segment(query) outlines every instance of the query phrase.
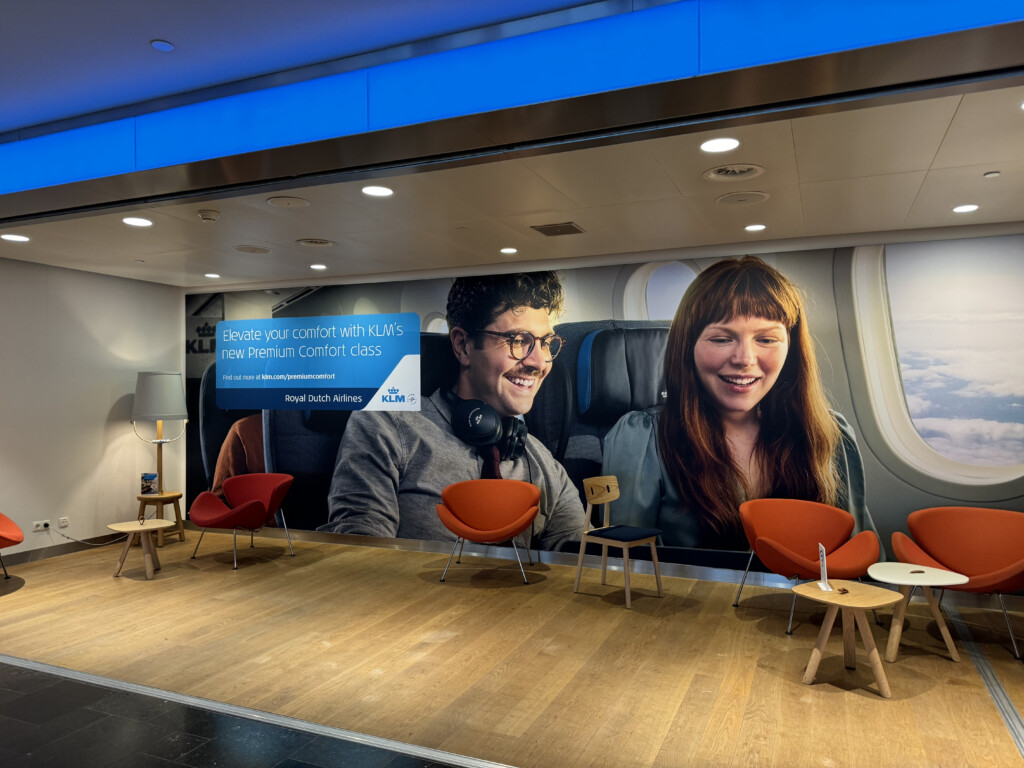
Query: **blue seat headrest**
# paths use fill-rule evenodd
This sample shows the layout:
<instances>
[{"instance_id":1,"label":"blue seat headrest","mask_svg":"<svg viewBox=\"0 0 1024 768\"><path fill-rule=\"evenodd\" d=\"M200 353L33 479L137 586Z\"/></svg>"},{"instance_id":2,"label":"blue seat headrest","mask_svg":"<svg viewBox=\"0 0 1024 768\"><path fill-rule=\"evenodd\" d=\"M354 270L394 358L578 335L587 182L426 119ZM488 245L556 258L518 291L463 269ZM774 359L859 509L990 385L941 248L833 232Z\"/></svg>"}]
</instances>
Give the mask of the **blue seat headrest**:
<instances>
[{"instance_id":1,"label":"blue seat headrest","mask_svg":"<svg viewBox=\"0 0 1024 768\"><path fill-rule=\"evenodd\" d=\"M577 403L581 421L593 424L613 425L621 416L630 411L641 410L661 403L663 398L663 361L669 329L664 327L647 328L618 328L597 330L583 338L577 360Z\"/></svg>"}]
</instances>

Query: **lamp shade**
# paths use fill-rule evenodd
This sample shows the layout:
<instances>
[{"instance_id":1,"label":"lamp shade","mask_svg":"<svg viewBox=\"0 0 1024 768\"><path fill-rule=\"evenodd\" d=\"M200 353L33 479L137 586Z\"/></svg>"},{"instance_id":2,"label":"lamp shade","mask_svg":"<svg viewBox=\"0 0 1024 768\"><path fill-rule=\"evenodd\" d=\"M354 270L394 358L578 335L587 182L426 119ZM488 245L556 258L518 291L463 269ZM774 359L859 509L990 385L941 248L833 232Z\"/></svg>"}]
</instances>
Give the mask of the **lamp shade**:
<instances>
[{"instance_id":1,"label":"lamp shade","mask_svg":"<svg viewBox=\"0 0 1024 768\"><path fill-rule=\"evenodd\" d=\"M137 379L131 421L187 420L187 410L184 387L181 372L139 372Z\"/></svg>"}]
</instances>

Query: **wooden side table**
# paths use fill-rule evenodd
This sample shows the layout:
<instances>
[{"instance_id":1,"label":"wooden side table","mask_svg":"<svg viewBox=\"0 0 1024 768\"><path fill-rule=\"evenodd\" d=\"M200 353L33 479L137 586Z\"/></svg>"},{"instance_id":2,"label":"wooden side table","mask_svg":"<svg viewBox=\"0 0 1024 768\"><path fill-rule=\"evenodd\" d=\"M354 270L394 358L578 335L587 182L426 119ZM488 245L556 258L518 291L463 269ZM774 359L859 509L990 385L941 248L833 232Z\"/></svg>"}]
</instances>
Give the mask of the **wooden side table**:
<instances>
[{"instance_id":1,"label":"wooden side table","mask_svg":"<svg viewBox=\"0 0 1024 768\"><path fill-rule=\"evenodd\" d=\"M139 539L143 553L146 576L147 581L153 579L155 570L160 570L160 565L152 537L154 530L162 533L165 529L174 528L176 524L170 520L154 519L149 519L140 524L137 520L126 522L110 524L106 527L113 531L127 534L127 538L115 572L114 577L119 576L125 560L134 542Z\"/></svg>"},{"instance_id":2,"label":"wooden side table","mask_svg":"<svg viewBox=\"0 0 1024 768\"><path fill-rule=\"evenodd\" d=\"M843 616L843 637L845 666L849 669L855 669L855 640L854 621L858 628L881 696L888 699L892 696L865 611L896 604L903 599L898 592L852 581L840 580L830 580L831 592L822 591L817 581L797 585L793 589L797 594L828 606L827 611L803 678L804 685L813 683L825 645L830 634L837 614L841 608Z\"/></svg>"},{"instance_id":3,"label":"wooden side table","mask_svg":"<svg viewBox=\"0 0 1024 768\"><path fill-rule=\"evenodd\" d=\"M157 519L164 520L164 506L173 503L176 523L173 527L177 530L180 541L185 541L185 531L179 501L182 496L182 492L163 492L154 494L141 494L136 497L139 502L139 519L144 519L147 506L151 505L155 507L155 515ZM157 546L162 547L164 543L164 528L159 528Z\"/></svg>"},{"instance_id":4,"label":"wooden side table","mask_svg":"<svg viewBox=\"0 0 1024 768\"><path fill-rule=\"evenodd\" d=\"M904 598L895 608L885 657L887 662L894 662L897 656L906 612L913 589L920 586L928 602L942 637L953 661L959 662L960 658L932 591L931 587L955 586L967 583L970 579L963 574L936 568L897 562L875 563L868 570L868 575L875 580L899 586L899 592Z\"/></svg>"}]
</instances>

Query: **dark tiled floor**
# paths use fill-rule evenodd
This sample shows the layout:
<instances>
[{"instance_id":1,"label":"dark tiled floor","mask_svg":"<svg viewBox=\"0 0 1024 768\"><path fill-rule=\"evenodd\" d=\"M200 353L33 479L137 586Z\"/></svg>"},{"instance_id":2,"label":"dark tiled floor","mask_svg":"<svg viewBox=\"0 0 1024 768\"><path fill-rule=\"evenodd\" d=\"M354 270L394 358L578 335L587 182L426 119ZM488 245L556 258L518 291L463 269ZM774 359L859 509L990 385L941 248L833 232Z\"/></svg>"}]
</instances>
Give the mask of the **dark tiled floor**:
<instances>
[{"instance_id":1,"label":"dark tiled floor","mask_svg":"<svg viewBox=\"0 0 1024 768\"><path fill-rule=\"evenodd\" d=\"M117 690L0 662L0 765L4 768L168 768L185 766L196 768L446 768L450 766L359 743L319 735L134 692Z\"/></svg>"}]
</instances>

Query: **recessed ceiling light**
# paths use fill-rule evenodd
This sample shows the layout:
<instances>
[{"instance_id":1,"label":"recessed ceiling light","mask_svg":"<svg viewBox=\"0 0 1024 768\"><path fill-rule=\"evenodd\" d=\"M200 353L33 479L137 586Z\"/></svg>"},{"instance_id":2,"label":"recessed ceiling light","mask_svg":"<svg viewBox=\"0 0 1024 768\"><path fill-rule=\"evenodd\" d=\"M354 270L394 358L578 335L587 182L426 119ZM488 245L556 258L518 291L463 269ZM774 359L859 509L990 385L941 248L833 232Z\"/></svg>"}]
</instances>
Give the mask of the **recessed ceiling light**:
<instances>
[{"instance_id":1,"label":"recessed ceiling light","mask_svg":"<svg viewBox=\"0 0 1024 768\"><path fill-rule=\"evenodd\" d=\"M134 259L135 263L141 264L145 263L145 260L141 259Z\"/></svg>"},{"instance_id":2,"label":"recessed ceiling light","mask_svg":"<svg viewBox=\"0 0 1024 768\"><path fill-rule=\"evenodd\" d=\"M154 39L150 41L151 47L158 51L165 52L172 52L176 47L168 41L160 39Z\"/></svg>"},{"instance_id":3,"label":"recessed ceiling light","mask_svg":"<svg viewBox=\"0 0 1024 768\"><path fill-rule=\"evenodd\" d=\"M127 225L137 227L148 227L153 225L151 220L139 217L126 217L121 220Z\"/></svg>"},{"instance_id":4,"label":"recessed ceiling light","mask_svg":"<svg viewBox=\"0 0 1024 768\"><path fill-rule=\"evenodd\" d=\"M979 206L975 204L966 204L957 206L952 209L954 213L968 213L976 211L979 209Z\"/></svg>"},{"instance_id":5,"label":"recessed ceiling light","mask_svg":"<svg viewBox=\"0 0 1024 768\"><path fill-rule=\"evenodd\" d=\"M266 199L267 204L275 207L290 208L306 207L310 204L308 200L302 198L290 196L277 196Z\"/></svg>"},{"instance_id":6,"label":"recessed ceiling light","mask_svg":"<svg viewBox=\"0 0 1024 768\"><path fill-rule=\"evenodd\" d=\"M312 264L311 263L310 268L314 270L326 270L327 266L323 264Z\"/></svg>"},{"instance_id":7,"label":"recessed ceiling light","mask_svg":"<svg viewBox=\"0 0 1024 768\"><path fill-rule=\"evenodd\" d=\"M983 178L988 179L994 179L1000 177L1001 172L995 169L994 171L990 171L983 174Z\"/></svg>"},{"instance_id":8,"label":"recessed ceiling light","mask_svg":"<svg viewBox=\"0 0 1024 768\"><path fill-rule=\"evenodd\" d=\"M362 188L363 194L374 197L388 197L394 194L393 190L387 187L370 185Z\"/></svg>"},{"instance_id":9,"label":"recessed ceiling light","mask_svg":"<svg viewBox=\"0 0 1024 768\"><path fill-rule=\"evenodd\" d=\"M217 279L221 277L221 275L216 273L206 273L204 276L207 278L213 279Z\"/></svg>"},{"instance_id":10,"label":"recessed ceiling light","mask_svg":"<svg viewBox=\"0 0 1024 768\"><path fill-rule=\"evenodd\" d=\"M711 153L718 153L733 150L739 146L740 142L733 138L723 138L725 137L705 141L700 146L700 150Z\"/></svg>"},{"instance_id":11,"label":"recessed ceiling light","mask_svg":"<svg viewBox=\"0 0 1024 768\"><path fill-rule=\"evenodd\" d=\"M0 239L12 242L27 242L31 239L27 236L16 234L11 233L7 234L0 235Z\"/></svg>"},{"instance_id":12,"label":"recessed ceiling light","mask_svg":"<svg viewBox=\"0 0 1024 768\"><path fill-rule=\"evenodd\" d=\"M753 224L745 226L745 230L751 232L758 232L762 231L766 229L766 225L762 224Z\"/></svg>"},{"instance_id":13,"label":"recessed ceiling light","mask_svg":"<svg viewBox=\"0 0 1024 768\"><path fill-rule=\"evenodd\" d=\"M518 249L510 247L500 248L500 253L507 255L512 255L517 253Z\"/></svg>"}]
</instances>

